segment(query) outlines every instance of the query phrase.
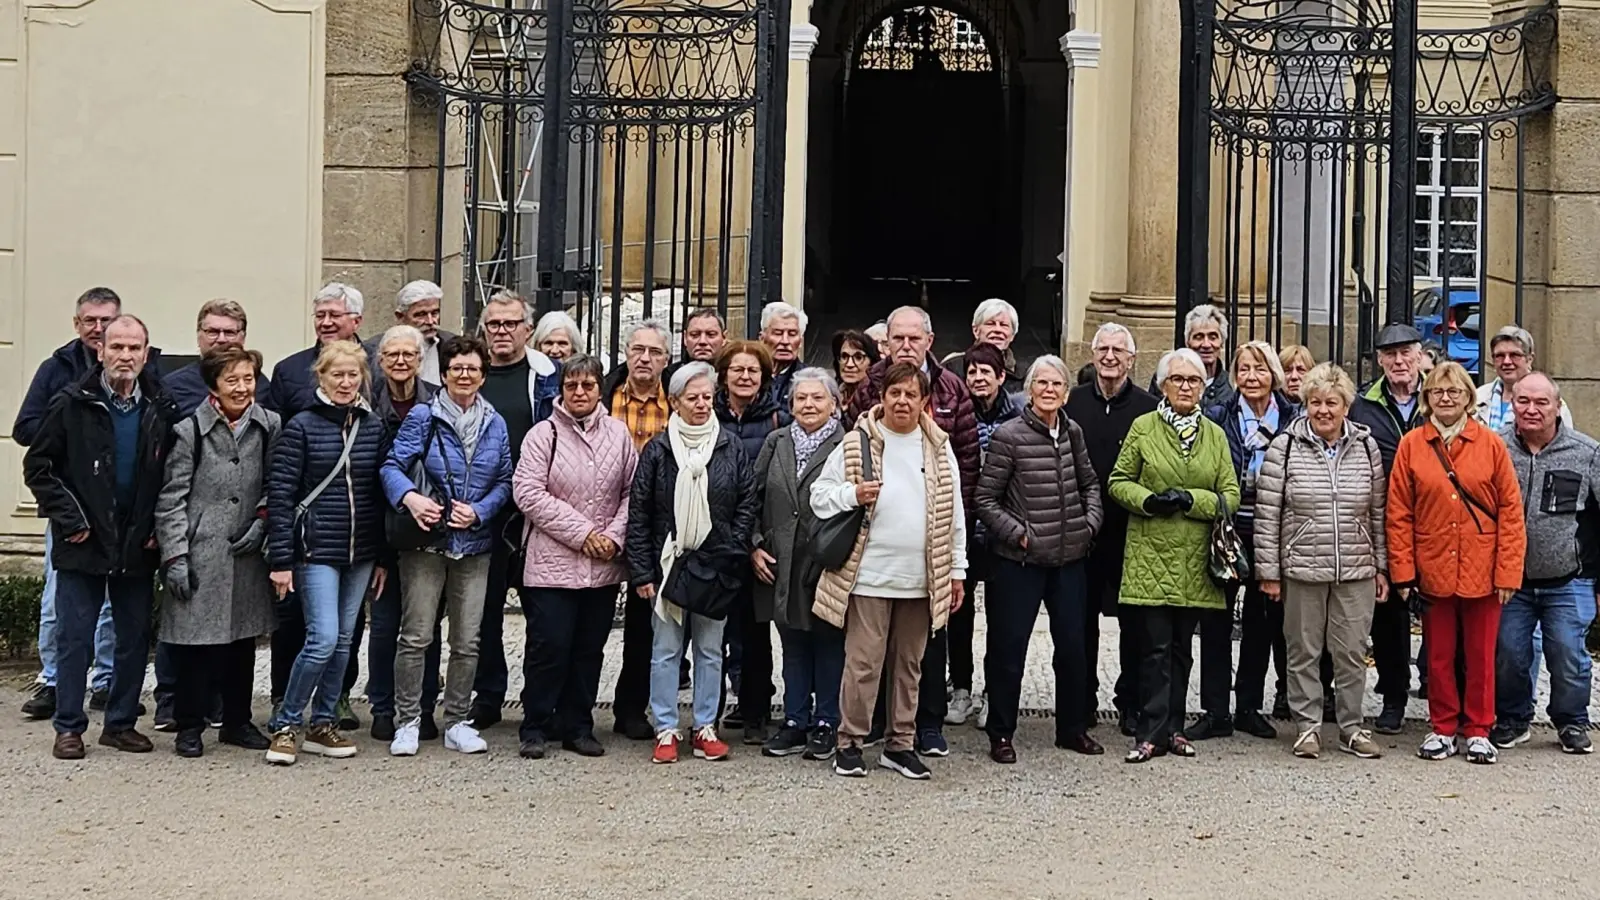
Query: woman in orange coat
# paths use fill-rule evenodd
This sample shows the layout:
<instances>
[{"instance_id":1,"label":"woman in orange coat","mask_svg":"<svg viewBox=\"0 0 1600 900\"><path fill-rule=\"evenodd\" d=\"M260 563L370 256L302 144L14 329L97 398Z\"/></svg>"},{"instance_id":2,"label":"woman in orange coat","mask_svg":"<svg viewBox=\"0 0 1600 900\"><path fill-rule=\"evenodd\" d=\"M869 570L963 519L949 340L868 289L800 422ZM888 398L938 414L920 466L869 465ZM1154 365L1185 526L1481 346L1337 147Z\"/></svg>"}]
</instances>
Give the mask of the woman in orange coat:
<instances>
[{"instance_id":1,"label":"woman in orange coat","mask_svg":"<svg viewBox=\"0 0 1600 900\"><path fill-rule=\"evenodd\" d=\"M1441 760L1456 754L1458 723L1466 744L1467 761L1482 764L1495 763L1497 753L1487 737L1495 718L1495 656L1501 607L1521 585L1525 547L1524 521L1519 485L1507 450L1501 439L1468 414L1475 397L1472 381L1460 364L1446 361L1429 372L1420 401L1424 423L1404 436L1398 447L1390 480L1386 525L1391 581L1404 597L1413 592L1421 596L1429 678L1429 710L1432 729L1417 752L1422 759ZM1457 685L1458 628L1466 689Z\"/></svg>"}]
</instances>

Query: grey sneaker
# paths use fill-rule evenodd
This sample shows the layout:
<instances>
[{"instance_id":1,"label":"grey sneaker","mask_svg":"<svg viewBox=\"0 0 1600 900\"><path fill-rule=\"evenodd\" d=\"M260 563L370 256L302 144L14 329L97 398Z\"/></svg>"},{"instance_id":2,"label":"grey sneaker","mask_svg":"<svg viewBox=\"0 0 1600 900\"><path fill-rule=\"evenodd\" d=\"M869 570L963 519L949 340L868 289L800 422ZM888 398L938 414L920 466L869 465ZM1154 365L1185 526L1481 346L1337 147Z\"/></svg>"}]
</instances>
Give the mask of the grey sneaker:
<instances>
[{"instance_id":1,"label":"grey sneaker","mask_svg":"<svg viewBox=\"0 0 1600 900\"><path fill-rule=\"evenodd\" d=\"M1320 755L1320 735L1318 729L1310 729L1301 733L1294 743L1293 752L1295 756L1307 759L1317 759Z\"/></svg>"},{"instance_id":2,"label":"grey sneaker","mask_svg":"<svg viewBox=\"0 0 1600 900\"><path fill-rule=\"evenodd\" d=\"M1585 728L1577 725L1562 726L1558 733L1558 739L1562 752L1569 754L1591 754L1594 748Z\"/></svg>"},{"instance_id":3,"label":"grey sneaker","mask_svg":"<svg viewBox=\"0 0 1600 900\"><path fill-rule=\"evenodd\" d=\"M1381 750L1368 731L1358 730L1346 738L1341 738L1339 742L1339 749L1363 759L1374 759L1382 757Z\"/></svg>"},{"instance_id":4,"label":"grey sneaker","mask_svg":"<svg viewBox=\"0 0 1600 900\"><path fill-rule=\"evenodd\" d=\"M1425 738L1417 752L1420 758L1428 760L1442 760L1454 756L1458 752L1457 741L1454 735L1441 735L1431 731Z\"/></svg>"},{"instance_id":5,"label":"grey sneaker","mask_svg":"<svg viewBox=\"0 0 1600 900\"><path fill-rule=\"evenodd\" d=\"M1486 737L1472 737L1467 740L1466 759L1469 763L1484 765L1493 765L1497 760L1497 751L1493 743Z\"/></svg>"}]
</instances>

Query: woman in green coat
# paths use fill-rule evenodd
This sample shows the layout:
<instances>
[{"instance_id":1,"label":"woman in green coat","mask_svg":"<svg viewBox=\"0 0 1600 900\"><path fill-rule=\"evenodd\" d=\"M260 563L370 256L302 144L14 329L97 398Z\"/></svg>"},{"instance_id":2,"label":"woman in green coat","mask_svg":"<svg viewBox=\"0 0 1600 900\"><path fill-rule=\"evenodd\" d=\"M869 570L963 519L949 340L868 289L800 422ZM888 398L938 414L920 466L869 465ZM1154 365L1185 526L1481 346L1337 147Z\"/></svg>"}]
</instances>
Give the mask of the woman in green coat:
<instances>
[{"instance_id":1,"label":"woman in green coat","mask_svg":"<svg viewBox=\"0 0 1600 900\"><path fill-rule=\"evenodd\" d=\"M1135 744L1125 761L1138 764L1166 752L1192 758L1196 750L1182 732L1192 656L1192 639L1203 610L1225 608L1224 596L1208 576L1208 548L1212 523L1222 509L1237 510L1240 496L1226 436L1218 425L1205 418L1198 404L1205 387L1203 362L1188 348L1167 352L1159 362L1156 378L1163 396L1156 411L1135 419L1108 480L1110 497L1131 512L1119 603L1138 609L1135 618L1143 623L1143 652L1139 679L1140 709L1135 730Z\"/></svg>"}]
</instances>

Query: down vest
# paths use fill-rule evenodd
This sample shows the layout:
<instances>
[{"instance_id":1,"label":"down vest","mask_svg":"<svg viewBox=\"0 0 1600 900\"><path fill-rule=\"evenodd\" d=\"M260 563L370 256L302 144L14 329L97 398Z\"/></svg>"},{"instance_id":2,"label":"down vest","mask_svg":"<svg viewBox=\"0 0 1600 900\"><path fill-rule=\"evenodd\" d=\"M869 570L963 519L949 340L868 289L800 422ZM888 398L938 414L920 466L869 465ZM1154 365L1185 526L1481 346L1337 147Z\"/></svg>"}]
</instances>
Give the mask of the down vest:
<instances>
[{"instance_id":1,"label":"down vest","mask_svg":"<svg viewBox=\"0 0 1600 900\"><path fill-rule=\"evenodd\" d=\"M268 504L268 566L274 571L286 571L301 563L347 566L377 560L383 549L383 511L385 502L379 475L386 438L380 421L364 404L338 408L319 400L313 407L292 417L283 428L273 454L267 486ZM338 463L348 429L361 422L348 465L314 501L297 527L294 509Z\"/></svg>"},{"instance_id":2,"label":"down vest","mask_svg":"<svg viewBox=\"0 0 1600 900\"><path fill-rule=\"evenodd\" d=\"M660 555L667 538L675 529L675 492L678 470L666 430L648 442L640 455L631 488L625 549L631 586L661 585ZM729 551L749 553L757 512L753 461L746 458L740 445L723 429L719 430L708 470L708 504L713 526L699 549L709 555Z\"/></svg>"},{"instance_id":3,"label":"down vest","mask_svg":"<svg viewBox=\"0 0 1600 900\"><path fill-rule=\"evenodd\" d=\"M1082 429L1062 412L1058 413L1058 437L1054 438L1030 406L1018 417L994 430L976 491L977 515L989 534L989 548L999 557L1030 565L1059 567L1085 558L1104 519L1100 488L1088 456Z\"/></svg>"},{"instance_id":4,"label":"down vest","mask_svg":"<svg viewBox=\"0 0 1600 900\"><path fill-rule=\"evenodd\" d=\"M1257 482L1254 558L1259 580L1276 582L1286 577L1309 583L1338 583L1370 579L1387 569L1385 522L1386 481L1379 444L1364 425L1349 422L1331 460L1326 456L1323 440L1314 433L1307 418L1294 420L1268 447Z\"/></svg>"}]
</instances>

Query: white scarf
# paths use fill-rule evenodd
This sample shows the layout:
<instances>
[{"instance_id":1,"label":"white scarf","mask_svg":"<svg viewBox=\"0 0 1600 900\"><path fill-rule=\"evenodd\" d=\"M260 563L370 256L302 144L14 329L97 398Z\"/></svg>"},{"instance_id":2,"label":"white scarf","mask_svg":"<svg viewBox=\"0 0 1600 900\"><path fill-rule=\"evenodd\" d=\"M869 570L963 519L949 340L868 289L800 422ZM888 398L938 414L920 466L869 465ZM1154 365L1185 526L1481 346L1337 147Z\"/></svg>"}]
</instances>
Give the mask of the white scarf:
<instances>
[{"instance_id":1,"label":"white scarf","mask_svg":"<svg viewBox=\"0 0 1600 900\"><path fill-rule=\"evenodd\" d=\"M701 425L688 425L676 412L669 417L667 429L668 439L678 471L674 492L674 510L675 530L668 535L661 552L660 563L662 582L658 587L655 611L662 618L681 624L683 620L683 609L665 600L662 590L669 581L673 566L684 553L698 548L708 535L712 524L708 498L708 467L722 426L714 416Z\"/></svg>"}]
</instances>

